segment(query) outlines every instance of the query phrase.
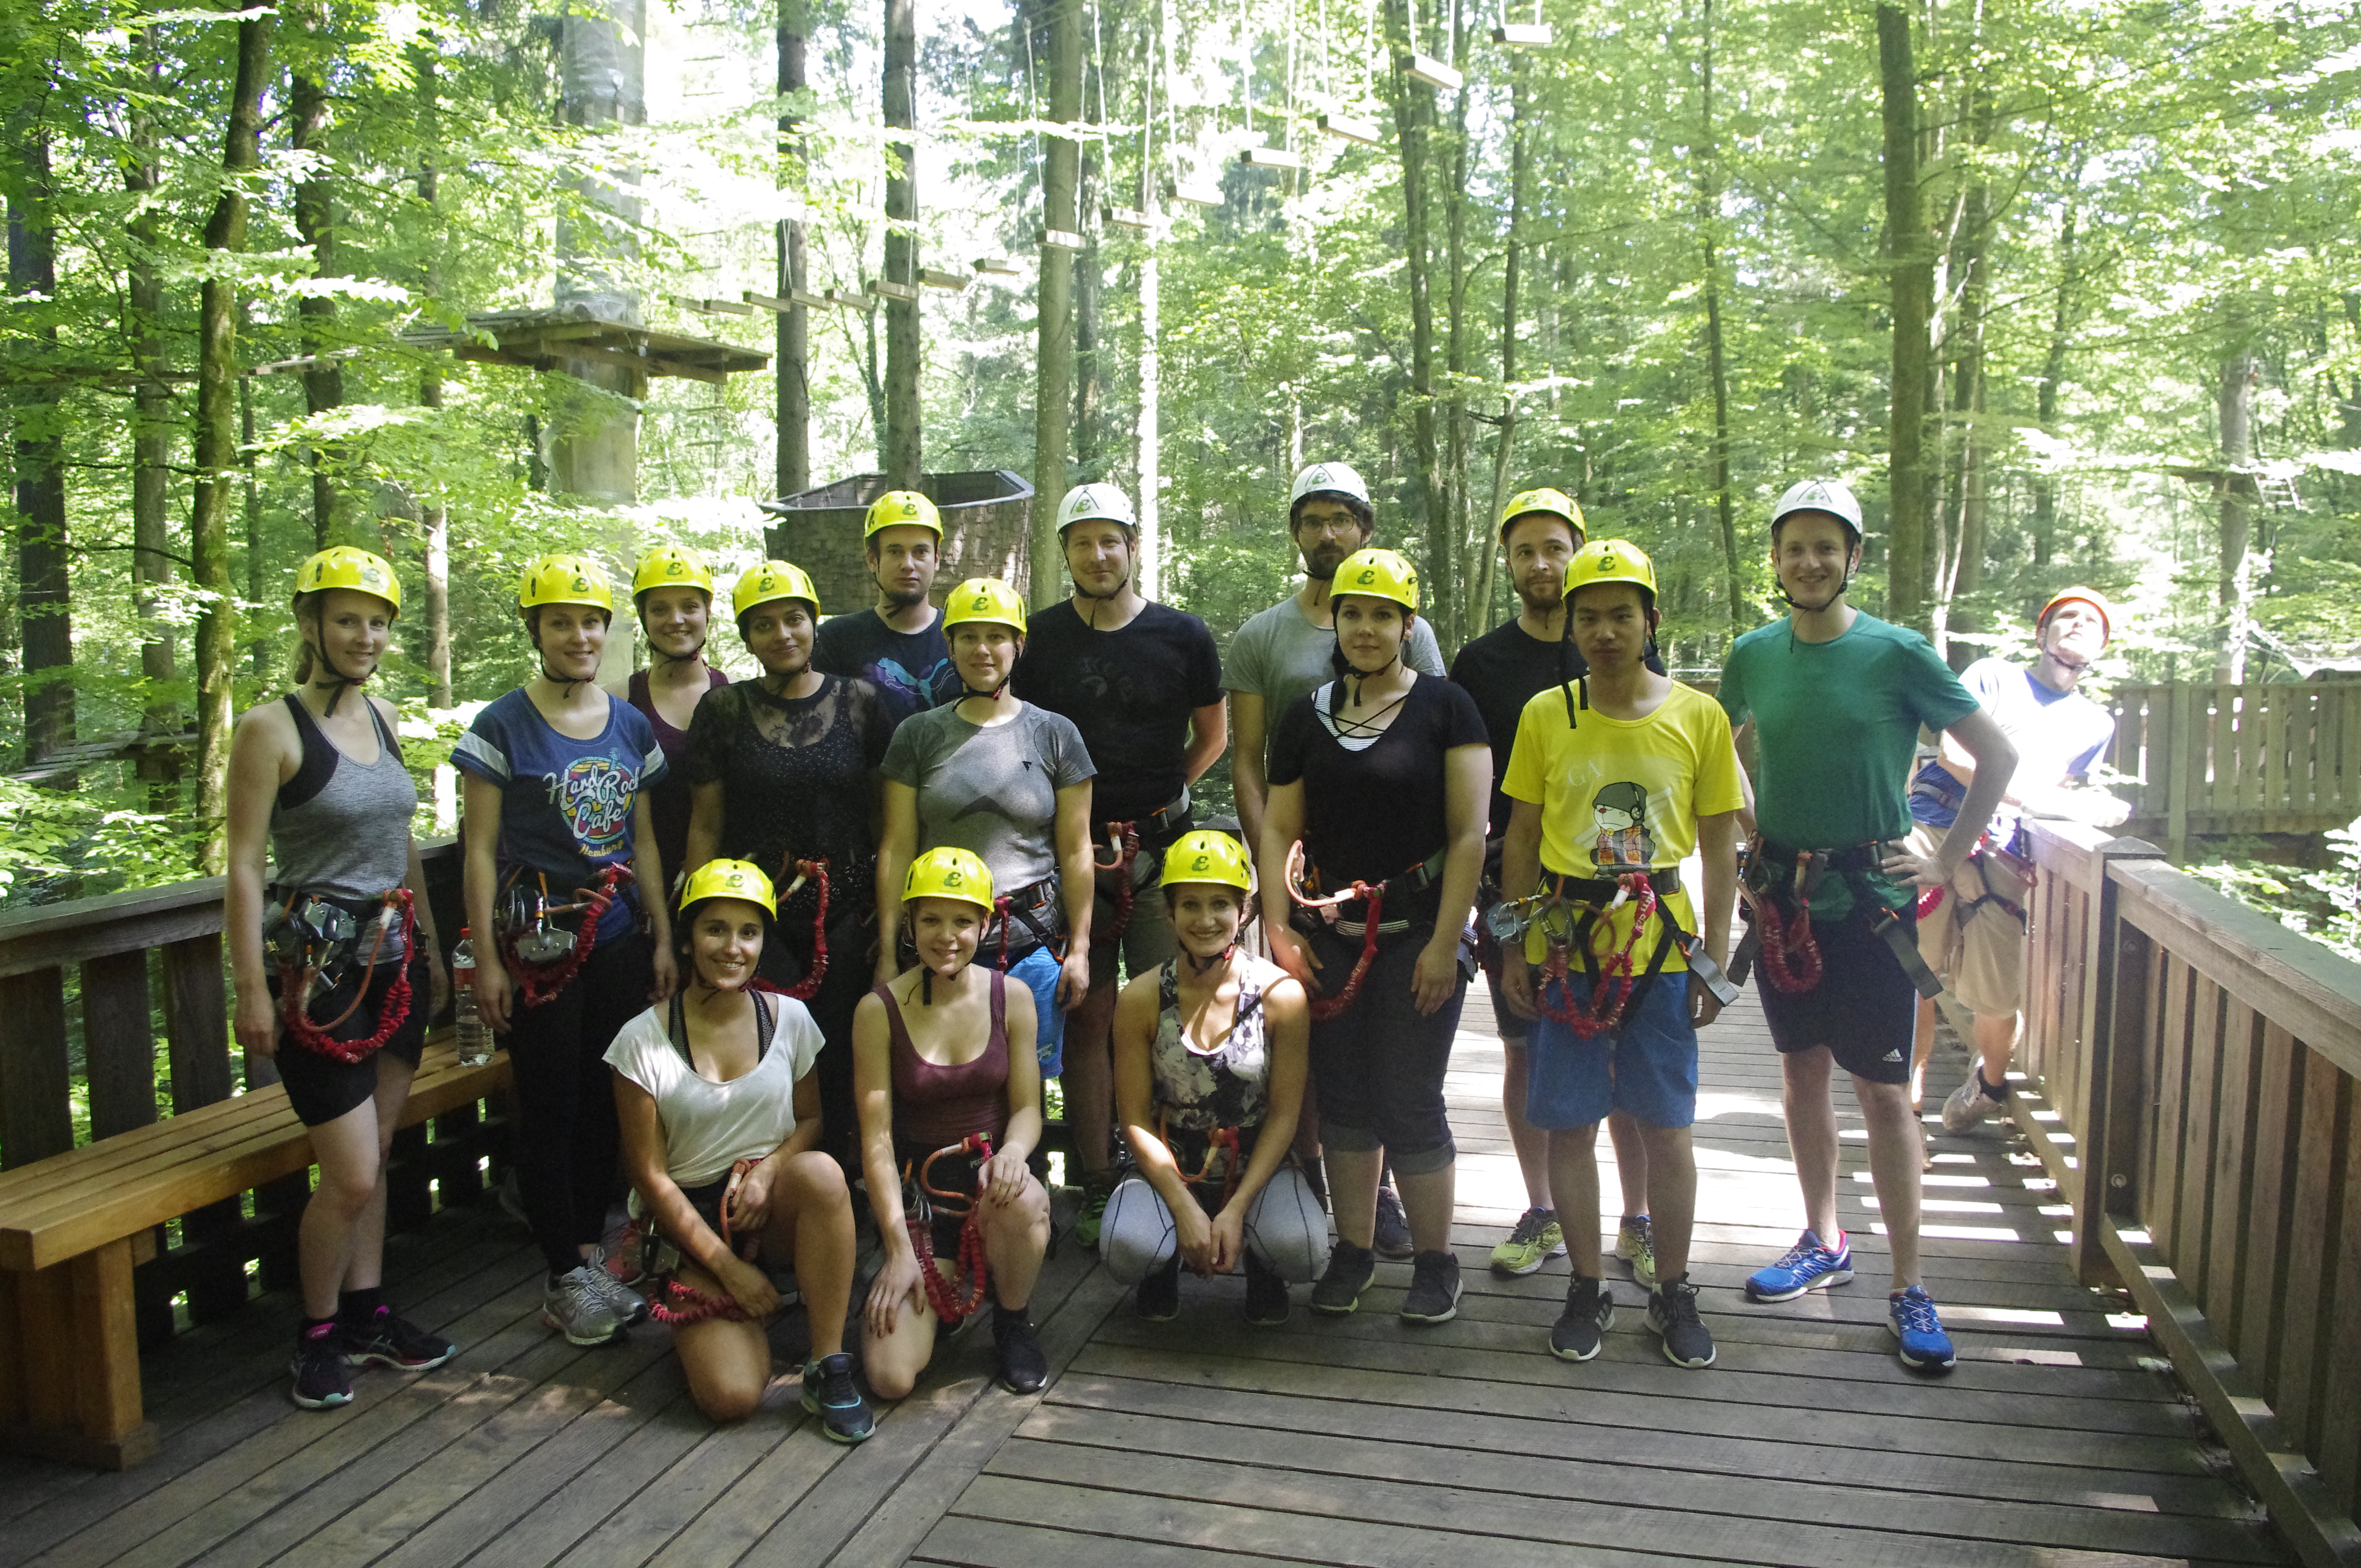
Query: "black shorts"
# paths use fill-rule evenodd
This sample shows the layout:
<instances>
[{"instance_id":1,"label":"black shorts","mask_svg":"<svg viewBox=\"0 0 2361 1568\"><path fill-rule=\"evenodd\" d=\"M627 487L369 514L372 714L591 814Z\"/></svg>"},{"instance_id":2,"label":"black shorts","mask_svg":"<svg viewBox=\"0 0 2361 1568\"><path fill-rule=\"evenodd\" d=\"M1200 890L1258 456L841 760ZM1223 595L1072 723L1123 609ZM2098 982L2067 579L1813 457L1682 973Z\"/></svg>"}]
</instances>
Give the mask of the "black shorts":
<instances>
[{"instance_id":1,"label":"black shorts","mask_svg":"<svg viewBox=\"0 0 2361 1568\"><path fill-rule=\"evenodd\" d=\"M423 942L414 947L406 962L411 986L410 1013L378 1051L353 1065L304 1046L280 1025L275 1062L292 1107L305 1126L319 1126L340 1118L374 1095L379 1079L379 1059L390 1057L415 1069L421 1058L433 1003L429 966ZM339 984L312 1003L308 1014L316 1020L345 1013L365 976L370 977L367 993L348 1018L329 1032L337 1040L365 1039L375 1033L384 998L394 983L398 966L381 962L374 971L357 962ZM268 980L275 1002L279 993L279 981L274 973Z\"/></svg>"},{"instance_id":2,"label":"black shorts","mask_svg":"<svg viewBox=\"0 0 2361 1568\"><path fill-rule=\"evenodd\" d=\"M1792 995L1778 990L1761 963L1756 964L1757 988L1776 1049L1785 1055L1825 1045L1846 1072L1875 1083L1902 1084L1909 1080L1919 993L1890 945L1871 925L1879 908L1859 900L1843 920L1829 926L1815 920L1811 928L1823 959L1823 978L1812 991ZM1916 924L1914 916L1903 915L1906 933Z\"/></svg>"}]
</instances>

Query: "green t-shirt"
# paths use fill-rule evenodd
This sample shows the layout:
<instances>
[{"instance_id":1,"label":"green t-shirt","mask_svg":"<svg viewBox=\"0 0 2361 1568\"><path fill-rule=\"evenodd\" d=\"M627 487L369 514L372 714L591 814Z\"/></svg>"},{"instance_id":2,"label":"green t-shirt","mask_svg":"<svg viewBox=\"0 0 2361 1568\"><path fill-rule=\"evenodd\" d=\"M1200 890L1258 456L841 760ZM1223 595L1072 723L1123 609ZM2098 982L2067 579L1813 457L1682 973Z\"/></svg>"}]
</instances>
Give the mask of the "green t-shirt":
<instances>
[{"instance_id":1,"label":"green t-shirt","mask_svg":"<svg viewBox=\"0 0 2361 1568\"><path fill-rule=\"evenodd\" d=\"M1735 642L1719 685L1719 699L1734 726L1755 721L1757 821L1764 839L1795 849L1836 849L1905 837L1912 827L1906 794L1919 728L1943 731L1979 709L1979 704L1920 634L1859 612L1851 627L1835 640L1815 643L1795 639L1784 619L1748 633ZM1839 920L1851 905L1850 890L1831 876L1813 898L1814 916Z\"/></svg>"}]
</instances>

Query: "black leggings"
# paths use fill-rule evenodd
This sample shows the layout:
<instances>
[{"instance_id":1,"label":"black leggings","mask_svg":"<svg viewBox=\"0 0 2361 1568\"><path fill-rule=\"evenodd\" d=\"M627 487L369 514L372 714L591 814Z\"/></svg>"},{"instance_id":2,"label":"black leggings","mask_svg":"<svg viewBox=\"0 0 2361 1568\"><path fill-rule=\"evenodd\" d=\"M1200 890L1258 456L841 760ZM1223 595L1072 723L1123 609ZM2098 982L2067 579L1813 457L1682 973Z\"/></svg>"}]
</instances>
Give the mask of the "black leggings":
<instances>
[{"instance_id":1,"label":"black leggings","mask_svg":"<svg viewBox=\"0 0 2361 1568\"><path fill-rule=\"evenodd\" d=\"M603 1057L620 1027L648 1007L653 957L647 938L633 929L598 947L562 992L538 1007L524 1007L520 988L511 992L511 1030L502 1038L511 1054L519 1115L515 1146L521 1195L550 1271L560 1275L581 1266L580 1247L601 1240L609 1201L616 1189L620 1139L610 1071Z\"/></svg>"},{"instance_id":2,"label":"black leggings","mask_svg":"<svg viewBox=\"0 0 2361 1568\"><path fill-rule=\"evenodd\" d=\"M1334 1018L1311 1024L1310 1066L1318 1098L1321 1138L1325 1146L1345 1152L1384 1150L1394 1171L1415 1177L1452 1165L1456 1150L1445 1110L1444 1085L1467 983L1464 964L1448 1001L1431 1016L1415 1010L1411 983L1419 955L1434 933L1430 921L1381 939L1355 1003ZM1321 990L1341 992L1362 951L1362 939L1345 938L1323 927L1307 938L1323 965L1317 977Z\"/></svg>"},{"instance_id":3,"label":"black leggings","mask_svg":"<svg viewBox=\"0 0 2361 1568\"><path fill-rule=\"evenodd\" d=\"M857 914L831 922L829 968L818 991L805 1003L822 1035L824 1045L815 1063L822 1123L819 1148L839 1161L850 1180L861 1175L852 1060L852 1023L859 1003L873 986L873 965L867 954L874 938L874 922ZM759 970L765 979L783 987L800 980L807 971L810 945L809 928L807 925L798 931L785 932L774 928Z\"/></svg>"}]
</instances>

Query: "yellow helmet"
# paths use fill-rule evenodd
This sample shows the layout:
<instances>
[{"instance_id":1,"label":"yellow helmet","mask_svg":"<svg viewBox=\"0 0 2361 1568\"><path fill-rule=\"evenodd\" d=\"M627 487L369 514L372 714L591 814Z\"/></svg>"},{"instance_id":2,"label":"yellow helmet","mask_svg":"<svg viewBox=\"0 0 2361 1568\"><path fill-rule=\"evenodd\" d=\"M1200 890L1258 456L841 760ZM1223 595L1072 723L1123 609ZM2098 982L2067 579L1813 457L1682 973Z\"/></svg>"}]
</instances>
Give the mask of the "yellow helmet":
<instances>
[{"instance_id":1,"label":"yellow helmet","mask_svg":"<svg viewBox=\"0 0 2361 1568\"><path fill-rule=\"evenodd\" d=\"M710 600L714 587L712 573L699 554L676 546L664 545L643 554L637 565L632 581L632 593L635 602L641 594L658 587L686 587L702 589Z\"/></svg>"},{"instance_id":2,"label":"yellow helmet","mask_svg":"<svg viewBox=\"0 0 2361 1568\"><path fill-rule=\"evenodd\" d=\"M1536 488L1521 492L1510 499L1501 512L1499 530L1504 543L1511 522L1526 515L1540 513L1560 517L1570 525L1576 546L1580 547L1587 540L1586 523L1579 504L1563 491L1553 488Z\"/></svg>"},{"instance_id":3,"label":"yellow helmet","mask_svg":"<svg viewBox=\"0 0 2361 1568\"><path fill-rule=\"evenodd\" d=\"M980 577L965 580L946 599L941 629L947 637L954 626L969 622L987 622L1009 625L1021 635L1027 631L1026 610L1022 600L1010 586L997 578Z\"/></svg>"},{"instance_id":4,"label":"yellow helmet","mask_svg":"<svg viewBox=\"0 0 2361 1568\"><path fill-rule=\"evenodd\" d=\"M890 490L878 497L867 510L864 525L864 540L885 528L905 525L916 525L930 529L939 539L943 532L939 510L928 498L915 490Z\"/></svg>"},{"instance_id":5,"label":"yellow helmet","mask_svg":"<svg viewBox=\"0 0 2361 1568\"><path fill-rule=\"evenodd\" d=\"M718 859L706 862L688 877L678 903L683 912L693 905L709 898L733 898L758 905L766 914L775 917L776 910L773 885L768 876L755 865L741 860Z\"/></svg>"},{"instance_id":6,"label":"yellow helmet","mask_svg":"<svg viewBox=\"0 0 2361 1568\"><path fill-rule=\"evenodd\" d=\"M779 560L767 560L741 574L734 587L732 600L733 618L741 621L753 609L765 603L792 599L807 601L816 620L820 612L818 592L809 574L793 564Z\"/></svg>"},{"instance_id":7,"label":"yellow helmet","mask_svg":"<svg viewBox=\"0 0 2361 1568\"><path fill-rule=\"evenodd\" d=\"M926 897L943 897L972 903L990 913L994 905L993 878L982 860L971 851L945 845L929 850L913 860L906 878L903 897L905 903Z\"/></svg>"},{"instance_id":8,"label":"yellow helmet","mask_svg":"<svg viewBox=\"0 0 2361 1568\"><path fill-rule=\"evenodd\" d=\"M1569 601L1578 589L1603 583L1629 583L1642 587L1652 605L1658 590L1651 559L1636 546L1625 540L1603 540L1586 544L1567 565L1564 593Z\"/></svg>"},{"instance_id":9,"label":"yellow helmet","mask_svg":"<svg viewBox=\"0 0 2361 1568\"><path fill-rule=\"evenodd\" d=\"M1331 596L1363 595L1386 598L1415 612L1419 605L1418 573L1406 558L1392 550L1371 548L1354 553L1338 566L1331 581Z\"/></svg>"},{"instance_id":10,"label":"yellow helmet","mask_svg":"<svg viewBox=\"0 0 2361 1568\"><path fill-rule=\"evenodd\" d=\"M605 569L588 557L568 554L544 555L527 567L521 580L517 603L520 611L544 605L564 604L593 606L612 613L614 601Z\"/></svg>"},{"instance_id":11,"label":"yellow helmet","mask_svg":"<svg viewBox=\"0 0 2361 1568\"><path fill-rule=\"evenodd\" d=\"M1212 883L1249 892L1251 883L1246 853L1238 839L1224 832L1199 828L1183 835L1167 850L1159 883L1160 887L1194 883Z\"/></svg>"},{"instance_id":12,"label":"yellow helmet","mask_svg":"<svg viewBox=\"0 0 2361 1568\"><path fill-rule=\"evenodd\" d=\"M390 564L377 554L353 547L339 545L312 554L298 570L295 592L298 597L339 587L368 593L386 600L398 620L401 603L401 585Z\"/></svg>"}]
</instances>

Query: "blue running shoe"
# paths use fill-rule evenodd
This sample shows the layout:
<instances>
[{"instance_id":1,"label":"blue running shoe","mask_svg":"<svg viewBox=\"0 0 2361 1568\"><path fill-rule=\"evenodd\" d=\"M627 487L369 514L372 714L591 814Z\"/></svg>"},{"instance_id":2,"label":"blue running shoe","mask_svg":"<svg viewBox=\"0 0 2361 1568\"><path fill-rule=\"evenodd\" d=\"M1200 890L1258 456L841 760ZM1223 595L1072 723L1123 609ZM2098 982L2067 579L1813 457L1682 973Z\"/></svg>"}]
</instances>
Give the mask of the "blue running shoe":
<instances>
[{"instance_id":1,"label":"blue running shoe","mask_svg":"<svg viewBox=\"0 0 2361 1568\"><path fill-rule=\"evenodd\" d=\"M1941 1372L1952 1369L1956 1360L1953 1344L1942 1328L1936 1307L1923 1288L1915 1285L1889 1297L1889 1325L1899 1342L1898 1354L1905 1365L1916 1370Z\"/></svg>"},{"instance_id":2,"label":"blue running shoe","mask_svg":"<svg viewBox=\"0 0 2361 1568\"><path fill-rule=\"evenodd\" d=\"M1808 1290L1849 1283L1852 1278L1849 1242L1840 1232L1834 1249L1823 1245L1815 1233L1808 1229L1777 1263L1758 1270L1749 1277L1746 1288L1749 1298L1759 1302L1779 1302L1800 1297Z\"/></svg>"}]
</instances>

